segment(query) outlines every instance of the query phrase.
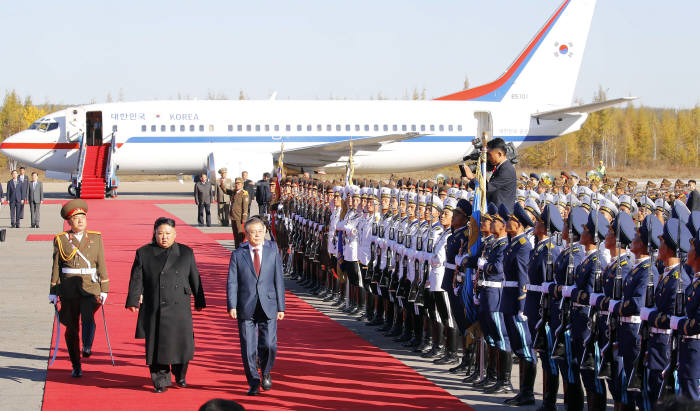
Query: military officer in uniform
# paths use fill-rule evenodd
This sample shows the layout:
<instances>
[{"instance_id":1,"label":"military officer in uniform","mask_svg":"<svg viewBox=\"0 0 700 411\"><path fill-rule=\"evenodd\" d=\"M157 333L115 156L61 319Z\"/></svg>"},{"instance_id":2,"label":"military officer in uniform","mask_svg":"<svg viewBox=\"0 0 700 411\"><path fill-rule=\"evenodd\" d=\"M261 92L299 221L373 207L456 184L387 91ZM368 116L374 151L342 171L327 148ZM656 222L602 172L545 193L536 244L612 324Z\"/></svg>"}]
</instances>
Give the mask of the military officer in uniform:
<instances>
[{"instance_id":1,"label":"military officer in uniform","mask_svg":"<svg viewBox=\"0 0 700 411\"><path fill-rule=\"evenodd\" d=\"M216 193L216 197L219 221L222 226L229 226L230 206L230 199L227 193L227 191L232 189L231 180L227 176L227 168L222 168L217 171L221 176L217 185Z\"/></svg>"},{"instance_id":2,"label":"military officer in uniform","mask_svg":"<svg viewBox=\"0 0 700 411\"><path fill-rule=\"evenodd\" d=\"M53 263L49 301L54 304L61 303L59 315L61 322L66 326L65 339L73 369L72 377L82 377L79 325L82 321L82 339L83 345L82 354L85 358L90 356L95 330L94 314L106 300L109 290L109 280L105 262L102 238L100 232L87 230L87 203L79 198L68 202L61 208L61 217L70 224L71 230L55 235L54 242Z\"/></svg>"},{"instance_id":3,"label":"military officer in uniform","mask_svg":"<svg viewBox=\"0 0 700 411\"><path fill-rule=\"evenodd\" d=\"M686 296L685 317L676 320L678 333L683 336L679 352L680 365L679 374L679 394L683 397L696 401L700 401L700 293L698 289L700 285L700 236L697 235L690 241L691 245L688 253L687 262L694 273L693 283L686 289Z\"/></svg>"},{"instance_id":4,"label":"military officer in uniform","mask_svg":"<svg viewBox=\"0 0 700 411\"><path fill-rule=\"evenodd\" d=\"M241 243L245 241L245 233L244 224L248 217L248 206L250 199L247 191L243 189L243 179L238 177L235 180L234 190L227 189L226 193L232 196L231 206L230 210L231 224L236 248L238 248Z\"/></svg>"}]
</instances>

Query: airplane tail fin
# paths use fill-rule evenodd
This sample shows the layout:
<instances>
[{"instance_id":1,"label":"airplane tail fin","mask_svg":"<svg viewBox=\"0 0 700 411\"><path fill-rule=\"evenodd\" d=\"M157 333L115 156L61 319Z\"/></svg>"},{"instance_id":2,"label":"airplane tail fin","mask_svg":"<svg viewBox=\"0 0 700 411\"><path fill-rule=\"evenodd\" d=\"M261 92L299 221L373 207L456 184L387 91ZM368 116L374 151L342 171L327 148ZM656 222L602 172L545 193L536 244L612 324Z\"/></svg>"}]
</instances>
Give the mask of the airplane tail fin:
<instances>
[{"instance_id":1,"label":"airplane tail fin","mask_svg":"<svg viewBox=\"0 0 700 411\"><path fill-rule=\"evenodd\" d=\"M526 103L540 108L569 106L572 102L574 91L583 56L595 6L596 0L564 0L521 53L503 74L493 82L473 88L437 98L437 100L464 100L498 102L507 101Z\"/></svg>"}]
</instances>

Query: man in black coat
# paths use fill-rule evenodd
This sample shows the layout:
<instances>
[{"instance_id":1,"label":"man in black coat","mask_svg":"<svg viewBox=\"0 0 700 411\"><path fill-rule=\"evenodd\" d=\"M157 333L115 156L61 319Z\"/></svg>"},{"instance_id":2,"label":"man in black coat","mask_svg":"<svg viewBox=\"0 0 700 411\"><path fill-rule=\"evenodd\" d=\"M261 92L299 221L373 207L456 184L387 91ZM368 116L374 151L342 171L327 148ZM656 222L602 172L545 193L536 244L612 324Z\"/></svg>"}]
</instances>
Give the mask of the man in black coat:
<instances>
[{"instance_id":1,"label":"man in black coat","mask_svg":"<svg viewBox=\"0 0 700 411\"><path fill-rule=\"evenodd\" d=\"M688 196L686 205L690 211L696 211L700 210L700 191L696 187L696 180L689 180L688 185L689 191L687 195Z\"/></svg>"},{"instance_id":2,"label":"man in black coat","mask_svg":"<svg viewBox=\"0 0 700 411\"><path fill-rule=\"evenodd\" d=\"M156 393L164 392L171 383L171 368L179 387L186 387L186 375L188 363L194 356L194 339L191 306L191 300L193 295L195 310L200 311L206 307L204 292L192 249L186 245L175 242L175 222L171 219L163 217L156 219L153 242L138 249L132 267L128 293L125 306L131 312L139 311L135 338L145 338L146 363L149 367Z\"/></svg>"},{"instance_id":3,"label":"man in black coat","mask_svg":"<svg viewBox=\"0 0 700 411\"><path fill-rule=\"evenodd\" d=\"M487 142L487 158L489 165L493 167L491 177L488 179L486 187L486 196L487 202L492 202L498 207L503 203L511 214L516 200L517 178L515 169L512 163L507 159L505 141L501 138L495 138ZM465 167L466 176L472 181L475 177L469 168ZM469 184L474 188L474 180Z\"/></svg>"},{"instance_id":4,"label":"man in black coat","mask_svg":"<svg viewBox=\"0 0 700 411\"><path fill-rule=\"evenodd\" d=\"M25 184L20 181L17 171L13 170L11 174L13 178L7 182L7 200L10 206L11 226L14 228L20 228L20 220L24 218L24 204L26 200L26 193Z\"/></svg>"},{"instance_id":5,"label":"man in black coat","mask_svg":"<svg viewBox=\"0 0 700 411\"><path fill-rule=\"evenodd\" d=\"M254 182L248 178L248 171L243 171L241 175L243 182L243 188L248 194L249 201L248 204L248 211L247 215L250 215L250 206L253 198L256 198L256 186Z\"/></svg>"},{"instance_id":6,"label":"man in black coat","mask_svg":"<svg viewBox=\"0 0 700 411\"><path fill-rule=\"evenodd\" d=\"M206 223L209 228L211 225L211 215L210 206L215 196L214 187L208 179L206 173L202 173L199 181L195 183L194 192L194 196L195 202L198 207L198 222L201 227L204 223L204 214L206 214Z\"/></svg>"},{"instance_id":7,"label":"man in black coat","mask_svg":"<svg viewBox=\"0 0 700 411\"><path fill-rule=\"evenodd\" d=\"M258 204L259 211L258 212L259 215L264 215L268 213L269 204L272 198L272 195L270 185L270 173L263 173L263 179L256 183L255 197Z\"/></svg>"}]
</instances>

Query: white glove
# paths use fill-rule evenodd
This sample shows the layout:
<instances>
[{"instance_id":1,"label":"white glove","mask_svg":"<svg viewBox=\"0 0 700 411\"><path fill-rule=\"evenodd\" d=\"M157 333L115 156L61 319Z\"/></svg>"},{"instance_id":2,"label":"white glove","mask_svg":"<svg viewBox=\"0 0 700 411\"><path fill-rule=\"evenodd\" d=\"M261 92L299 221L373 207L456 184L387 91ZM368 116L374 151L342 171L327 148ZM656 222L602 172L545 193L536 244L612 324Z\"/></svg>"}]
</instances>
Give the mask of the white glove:
<instances>
[{"instance_id":1,"label":"white glove","mask_svg":"<svg viewBox=\"0 0 700 411\"><path fill-rule=\"evenodd\" d=\"M609 303L608 307L608 311L609 313L613 313L615 310L615 306L621 301L617 300L610 300Z\"/></svg>"},{"instance_id":2,"label":"white glove","mask_svg":"<svg viewBox=\"0 0 700 411\"><path fill-rule=\"evenodd\" d=\"M436 268L437 268L442 265L441 264L439 258L436 256L432 256L430 259L430 263L431 267Z\"/></svg>"},{"instance_id":3,"label":"white glove","mask_svg":"<svg viewBox=\"0 0 700 411\"><path fill-rule=\"evenodd\" d=\"M542 293L544 294L548 294L549 292L549 288L552 284L552 282L543 282L541 285L542 289Z\"/></svg>"},{"instance_id":4,"label":"white glove","mask_svg":"<svg viewBox=\"0 0 700 411\"><path fill-rule=\"evenodd\" d=\"M487 261L485 258L481 257L480 257L477 262L478 268L481 269L486 265Z\"/></svg>"},{"instance_id":5,"label":"white glove","mask_svg":"<svg viewBox=\"0 0 700 411\"><path fill-rule=\"evenodd\" d=\"M672 316L670 319L670 325L671 329L676 330L677 330L679 321L685 317Z\"/></svg>"},{"instance_id":6,"label":"white glove","mask_svg":"<svg viewBox=\"0 0 700 411\"><path fill-rule=\"evenodd\" d=\"M654 308L642 307L640 311L640 316L643 321L647 321L649 317L650 314L657 310Z\"/></svg>"},{"instance_id":7,"label":"white glove","mask_svg":"<svg viewBox=\"0 0 700 411\"><path fill-rule=\"evenodd\" d=\"M101 304L104 304L107 298L107 295L109 294L101 292L99 297L100 299Z\"/></svg>"},{"instance_id":8,"label":"white glove","mask_svg":"<svg viewBox=\"0 0 700 411\"><path fill-rule=\"evenodd\" d=\"M57 295L51 294L49 296L49 300L51 304L55 304L54 305L58 303L58 300Z\"/></svg>"},{"instance_id":9,"label":"white glove","mask_svg":"<svg viewBox=\"0 0 700 411\"><path fill-rule=\"evenodd\" d=\"M562 296L565 297L571 297L572 290L576 287L572 286L565 286L563 287L562 288Z\"/></svg>"},{"instance_id":10,"label":"white glove","mask_svg":"<svg viewBox=\"0 0 700 411\"><path fill-rule=\"evenodd\" d=\"M598 298L602 297L605 295L601 293L591 293L589 297L589 305L592 306L597 305L597 302Z\"/></svg>"},{"instance_id":11,"label":"white glove","mask_svg":"<svg viewBox=\"0 0 700 411\"><path fill-rule=\"evenodd\" d=\"M518 312L517 317L520 322L526 322L528 318L523 312Z\"/></svg>"}]
</instances>

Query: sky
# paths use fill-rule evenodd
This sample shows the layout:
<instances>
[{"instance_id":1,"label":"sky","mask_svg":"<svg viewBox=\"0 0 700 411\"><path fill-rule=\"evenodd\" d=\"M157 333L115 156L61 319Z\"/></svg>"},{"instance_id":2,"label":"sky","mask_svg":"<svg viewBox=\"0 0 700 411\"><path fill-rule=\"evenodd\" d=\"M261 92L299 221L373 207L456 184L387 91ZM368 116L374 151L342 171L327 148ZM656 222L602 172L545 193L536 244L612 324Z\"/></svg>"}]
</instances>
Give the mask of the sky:
<instances>
[{"instance_id":1,"label":"sky","mask_svg":"<svg viewBox=\"0 0 700 411\"><path fill-rule=\"evenodd\" d=\"M179 98L207 98L209 94L237 98L241 89L249 99L266 99L275 91L278 99L366 99L379 94L388 98L401 98L423 88L430 99L462 89L466 75L472 87L497 79L562 1L532 0L331 1L327 0L185 1L39 1L25 2L4 0L0 14L0 91L15 89L21 96L31 96L35 103L76 104L106 101L108 95L128 101ZM598 0L574 97L588 103L601 86L609 97L639 96L638 104L656 107L688 108L700 104L700 53L695 52L700 35L700 1L680 0L665 3L651 0Z\"/></svg>"}]
</instances>

